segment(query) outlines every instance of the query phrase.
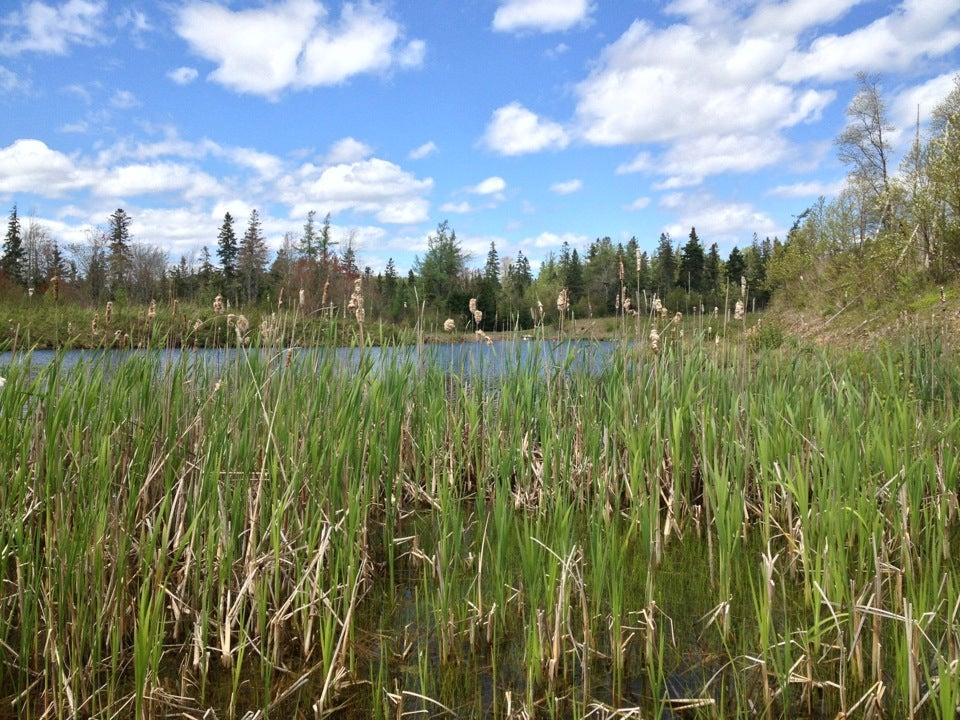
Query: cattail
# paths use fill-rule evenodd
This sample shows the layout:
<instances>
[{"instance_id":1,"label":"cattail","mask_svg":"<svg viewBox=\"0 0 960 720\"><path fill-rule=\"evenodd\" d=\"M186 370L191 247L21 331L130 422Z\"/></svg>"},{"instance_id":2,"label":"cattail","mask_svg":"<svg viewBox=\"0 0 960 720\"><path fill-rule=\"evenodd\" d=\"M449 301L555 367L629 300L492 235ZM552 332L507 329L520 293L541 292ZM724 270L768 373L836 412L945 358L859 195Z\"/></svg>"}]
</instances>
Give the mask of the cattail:
<instances>
[{"instance_id":1,"label":"cattail","mask_svg":"<svg viewBox=\"0 0 960 720\"><path fill-rule=\"evenodd\" d=\"M285 289L281 288L278 295L278 310L281 310L283 305L283 294L284 290Z\"/></svg>"},{"instance_id":2,"label":"cattail","mask_svg":"<svg viewBox=\"0 0 960 720\"><path fill-rule=\"evenodd\" d=\"M624 264L622 258L619 261L619 279L621 284L623 283L625 275Z\"/></svg>"},{"instance_id":3,"label":"cattail","mask_svg":"<svg viewBox=\"0 0 960 720\"><path fill-rule=\"evenodd\" d=\"M98 334L98 314L95 313L92 318L91 325L91 332L94 336Z\"/></svg>"},{"instance_id":4,"label":"cattail","mask_svg":"<svg viewBox=\"0 0 960 720\"><path fill-rule=\"evenodd\" d=\"M746 298L747 285L746 278L743 276L741 276L740 283L740 292L741 298Z\"/></svg>"},{"instance_id":5,"label":"cattail","mask_svg":"<svg viewBox=\"0 0 960 720\"><path fill-rule=\"evenodd\" d=\"M215 314L222 314L224 311L224 304L222 296L219 294L214 298L213 305L213 310Z\"/></svg>"},{"instance_id":6,"label":"cattail","mask_svg":"<svg viewBox=\"0 0 960 720\"><path fill-rule=\"evenodd\" d=\"M642 268L642 253L638 247L635 252L636 271L639 276Z\"/></svg>"},{"instance_id":7,"label":"cattail","mask_svg":"<svg viewBox=\"0 0 960 720\"><path fill-rule=\"evenodd\" d=\"M6 383L6 379L2 377L0 377L0 390L1 390L5 387Z\"/></svg>"},{"instance_id":8,"label":"cattail","mask_svg":"<svg viewBox=\"0 0 960 720\"><path fill-rule=\"evenodd\" d=\"M682 312L678 311L675 315L673 320L676 324L682 322L683 316Z\"/></svg>"},{"instance_id":9,"label":"cattail","mask_svg":"<svg viewBox=\"0 0 960 720\"><path fill-rule=\"evenodd\" d=\"M201 328L202 327L202 323L200 319L196 319L193 325L193 331L194 333L198 332Z\"/></svg>"},{"instance_id":10,"label":"cattail","mask_svg":"<svg viewBox=\"0 0 960 720\"><path fill-rule=\"evenodd\" d=\"M60 279L59 275L55 275L51 280L51 284L53 295L54 301L58 301L60 293Z\"/></svg>"},{"instance_id":11,"label":"cattail","mask_svg":"<svg viewBox=\"0 0 960 720\"><path fill-rule=\"evenodd\" d=\"M478 309L477 298L469 298L469 310L471 314L475 313Z\"/></svg>"},{"instance_id":12,"label":"cattail","mask_svg":"<svg viewBox=\"0 0 960 720\"><path fill-rule=\"evenodd\" d=\"M563 288L559 293L556 302L557 308L560 314L565 314L569 307L569 298L567 288Z\"/></svg>"},{"instance_id":13,"label":"cattail","mask_svg":"<svg viewBox=\"0 0 960 720\"><path fill-rule=\"evenodd\" d=\"M718 317L719 311L719 309L716 305L713 310L713 315L715 318Z\"/></svg>"},{"instance_id":14,"label":"cattail","mask_svg":"<svg viewBox=\"0 0 960 720\"><path fill-rule=\"evenodd\" d=\"M652 309L655 314L660 314L663 309L662 303L658 296L655 295L652 302Z\"/></svg>"},{"instance_id":15,"label":"cattail","mask_svg":"<svg viewBox=\"0 0 960 720\"><path fill-rule=\"evenodd\" d=\"M657 327L652 327L649 335L649 339L652 351L656 354L658 354L660 349L660 336L656 328Z\"/></svg>"},{"instance_id":16,"label":"cattail","mask_svg":"<svg viewBox=\"0 0 960 720\"><path fill-rule=\"evenodd\" d=\"M943 304L945 303L945 295L944 286L941 285L939 288L940 299L940 303Z\"/></svg>"},{"instance_id":17,"label":"cattail","mask_svg":"<svg viewBox=\"0 0 960 720\"><path fill-rule=\"evenodd\" d=\"M474 332L477 337L478 341L483 341L489 346L493 346L493 341L482 329L478 329Z\"/></svg>"},{"instance_id":18,"label":"cattail","mask_svg":"<svg viewBox=\"0 0 960 720\"><path fill-rule=\"evenodd\" d=\"M110 323L112 317L113 305L113 301L109 301L106 303L105 314L105 323L108 324Z\"/></svg>"},{"instance_id":19,"label":"cattail","mask_svg":"<svg viewBox=\"0 0 960 720\"><path fill-rule=\"evenodd\" d=\"M744 304L742 300L737 300L736 305L735 303L734 319L738 321L744 320L745 316L745 308Z\"/></svg>"},{"instance_id":20,"label":"cattail","mask_svg":"<svg viewBox=\"0 0 960 720\"><path fill-rule=\"evenodd\" d=\"M299 306L302 307L305 305L305 292L302 286L299 290L298 296Z\"/></svg>"},{"instance_id":21,"label":"cattail","mask_svg":"<svg viewBox=\"0 0 960 720\"><path fill-rule=\"evenodd\" d=\"M482 322L483 316L483 312L478 309L473 309L473 318L476 325L478 325Z\"/></svg>"},{"instance_id":22,"label":"cattail","mask_svg":"<svg viewBox=\"0 0 960 720\"><path fill-rule=\"evenodd\" d=\"M538 298L537 303L537 305L539 317L542 321L542 319L544 315L544 307L541 301Z\"/></svg>"},{"instance_id":23,"label":"cattail","mask_svg":"<svg viewBox=\"0 0 960 720\"><path fill-rule=\"evenodd\" d=\"M245 316L241 314L236 316L235 320L236 330L238 337L243 337L247 332L249 330L250 324L248 320Z\"/></svg>"},{"instance_id":24,"label":"cattail","mask_svg":"<svg viewBox=\"0 0 960 720\"><path fill-rule=\"evenodd\" d=\"M156 316L156 301L152 299L148 308L147 315L148 320L153 321Z\"/></svg>"},{"instance_id":25,"label":"cattail","mask_svg":"<svg viewBox=\"0 0 960 720\"><path fill-rule=\"evenodd\" d=\"M444 321L443 327L444 331L450 333L454 332L456 328L456 322L451 318L449 318Z\"/></svg>"},{"instance_id":26,"label":"cattail","mask_svg":"<svg viewBox=\"0 0 960 720\"><path fill-rule=\"evenodd\" d=\"M178 299L174 298L172 305L172 314L175 318L177 314L178 310L179 302L178 304Z\"/></svg>"},{"instance_id":27,"label":"cattail","mask_svg":"<svg viewBox=\"0 0 960 720\"><path fill-rule=\"evenodd\" d=\"M363 324L365 319L364 300L362 290L362 278L357 278L354 283L354 288L346 309L353 311L358 323Z\"/></svg>"},{"instance_id":28,"label":"cattail","mask_svg":"<svg viewBox=\"0 0 960 720\"><path fill-rule=\"evenodd\" d=\"M34 295L34 289L32 286L28 288L28 297L32 298Z\"/></svg>"}]
</instances>

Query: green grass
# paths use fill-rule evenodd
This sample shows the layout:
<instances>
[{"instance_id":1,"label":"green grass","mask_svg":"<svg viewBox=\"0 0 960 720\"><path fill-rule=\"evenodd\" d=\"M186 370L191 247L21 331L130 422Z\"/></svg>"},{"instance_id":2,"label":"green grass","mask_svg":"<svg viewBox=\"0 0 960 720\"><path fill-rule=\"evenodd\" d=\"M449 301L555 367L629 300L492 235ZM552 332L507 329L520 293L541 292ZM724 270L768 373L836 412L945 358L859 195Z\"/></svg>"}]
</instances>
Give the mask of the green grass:
<instances>
[{"instance_id":1,"label":"green grass","mask_svg":"<svg viewBox=\"0 0 960 720\"><path fill-rule=\"evenodd\" d=\"M627 324L623 343L593 371L568 360L512 362L495 382L443 371L425 349L422 363L362 361L349 370L323 350L245 350L219 368L184 356L169 366L158 356L136 355L121 363L31 366L29 355L7 368L0 403L0 551L4 572L0 606L0 709L20 718L201 716L211 706L219 716L394 718L415 711L463 717L615 717L616 708L641 707L642 717L836 717L957 717L960 577L957 567L960 363L954 350L926 332L864 354L804 351L707 338L706 318L685 321L683 337L661 320L662 351L654 356L646 345L648 321Z\"/></svg>"}]
</instances>

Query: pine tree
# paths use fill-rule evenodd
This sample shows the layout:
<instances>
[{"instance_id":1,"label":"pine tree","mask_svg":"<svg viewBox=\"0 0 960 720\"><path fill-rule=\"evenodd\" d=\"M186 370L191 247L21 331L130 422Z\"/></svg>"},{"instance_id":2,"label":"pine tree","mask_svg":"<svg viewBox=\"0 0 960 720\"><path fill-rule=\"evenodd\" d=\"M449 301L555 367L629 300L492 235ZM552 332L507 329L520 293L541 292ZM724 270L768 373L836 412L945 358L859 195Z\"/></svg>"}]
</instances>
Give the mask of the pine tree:
<instances>
[{"instance_id":1,"label":"pine tree","mask_svg":"<svg viewBox=\"0 0 960 720\"><path fill-rule=\"evenodd\" d=\"M738 248L734 246L729 255L726 265L726 276L729 283L733 285L739 286L741 281L741 277L744 277L746 272L746 264L744 256Z\"/></svg>"},{"instance_id":2,"label":"pine tree","mask_svg":"<svg viewBox=\"0 0 960 720\"><path fill-rule=\"evenodd\" d=\"M501 285L500 280L500 262L498 253L494 242L491 242L484 267L483 278L488 283L495 289L499 289Z\"/></svg>"},{"instance_id":3,"label":"pine tree","mask_svg":"<svg viewBox=\"0 0 960 720\"><path fill-rule=\"evenodd\" d=\"M315 229L315 222L316 210L310 210L307 215L307 220L304 226L304 231L298 249L301 256L310 261L316 261L319 249L318 244L318 240Z\"/></svg>"},{"instance_id":4,"label":"pine tree","mask_svg":"<svg viewBox=\"0 0 960 720\"><path fill-rule=\"evenodd\" d=\"M3 245L3 253L0 259L0 266L6 275L16 282L22 284L24 283L24 270L25 252L18 213L16 204L14 205L9 216L8 228Z\"/></svg>"},{"instance_id":5,"label":"pine tree","mask_svg":"<svg viewBox=\"0 0 960 720\"><path fill-rule=\"evenodd\" d=\"M533 281L531 266L529 261L521 250L518 255L514 269L514 284L519 298L523 298L527 290Z\"/></svg>"},{"instance_id":6,"label":"pine tree","mask_svg":"<svg viewBox=\"0 0 960 720\"><path fill-rule=\"evenodd\" d=\"M575 247L571 253L565 276L565 286L568 292L570 302L575 303L583 296L584 290L584 278L583 267L577 250Z\"/></svg>"},{"instance_id":7,"label":"pine tree","mask_svg":"<svg viewBox=\"0 0 960 720\"><path fill-rule=\"evenodd\" d=\"M221 290L229 295L234 293L237 276L237 269L238 247L233 225L234 221L231 215L228 211L224 216L223 222L218 237L217 254L220 262L223 281Z\"/></svg>"},{"instance_id":8,"label":"pine tree","mask_svg":"<svg viewBox=\"0 0 960 720\"><path fill-rule=\"evenodd\" d=\"M661 233L657 250L657 291L663 298L675 286L676 270L676 262L670 236L665 233Z\"/></svg>"},{"instance_id":9,"label":"pine tree","mask_svg":"<svg viewBox=\"0 0 960 720\"><path fill-rule=\"evenodd\" d=\"M109 260L111 291L115 293L124 287L130 260L130 226L133 220L122 208L118 208L109 218L109 249L110 253Z\"/></svg>"},{"instance_id":10,"label":"pine tree","mask_svg":"<svg viewBox=\"0 0 960 720\"><path fill-rule=\"evenodd\" d=\"M705 263L704 249L697 235L695 228L691 228L688 240L682 249L680 261L680 285L694 292L700 292L703 288L703 279Z\"/></svg>"},{"instance_id":11,"label":"pine tree","mask_svg":"<svg viewBox=\"0 0 960 720\"><path fill-rule=\"evenodd\" d=\"M331 216L329 211L325 216L318 240L318 251L321 268L325 278L331 261L333 258L333 249L338 243L332 240L331 233Z\"/></svg>"},{"instance_id":12,"label":"pine tree","mask_svg":"<svg viewBox=\"0 0 960 720\"><path fill-rule=\"evenodd\" d=\"M201 248L201 257L200 266L198 274L199 279L204 288L208 288L215 274L215 269L211 261L210 253L206 245Z\"/></svg>"},{"instance_id":13,"label":"pine tree","mask_svg":"<svg viewBox=\"0 0 960 720\"><path fill-rule=\"evenodd\" d=\"M255 208L251 213L247 229L240 244L238 255L238 274L244 289L247 302L256 302L262 288L262 279L267 259L267 249L265 240L263 235L259 213Z\"/></svg>"},{"instance_id":14,"label":"pine tree","mask_svg":"<svg viewBox=\"0 0 960 720\"><path fill-rule=\"evenodd\" d=\"M704 291L710 293L717 293L721 283L721 260L717 243L712 243L706 258L704 270Z\"/></svg>"},{"instance_id":15,"label":"pine tree","mask_svg":"<svg viewBox=\"0 0 960 720\"><path fill-rule=\"evenodd\" d=\"M392 300L396 293L399 278L393 258L389 257L384 271L383 280L383 288L385 296L388 300Z\"/></svg>"}]
</instances>

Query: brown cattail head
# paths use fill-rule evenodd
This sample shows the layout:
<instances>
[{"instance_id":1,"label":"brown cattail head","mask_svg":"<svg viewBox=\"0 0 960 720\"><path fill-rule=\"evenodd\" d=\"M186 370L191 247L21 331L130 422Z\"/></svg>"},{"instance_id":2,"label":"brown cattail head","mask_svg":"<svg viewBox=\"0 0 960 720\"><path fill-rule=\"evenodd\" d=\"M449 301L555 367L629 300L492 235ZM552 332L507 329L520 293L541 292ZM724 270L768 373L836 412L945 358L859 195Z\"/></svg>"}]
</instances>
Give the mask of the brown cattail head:
<instances>
[{"instance_id":1,"label":"brown cattail head","mask_svg":"<svg viewBox=\"0 0 960 720\"><path fill-rule=\"evenodd\" d=\"M202 325L201 319L197 318L194 323L193 326L193 331L194 333L198 332L201 329Z\"/></svg>"},{"instance_id":2,"label":"brown cattail head","mask_svg":"<svg viewBox=\"0 0 960 720\"><path fill-rule=\"evenodd\" d=\"M54 301L58 301L60 293L60 275L55 275L51 280L51 284L53 296Z\"/></svg>"},{"instance_id":3,"label":"brown cattail head","mask_svg":"<svg viewBox=\"0 0 960 720\"><path fill-rule=\"evenodd\" d=\"M660 336L655 326L651 328L649 336L649 340L651 348L654 354L658 354L660 349Z\"/></svg>"},{"instance_id":4,"label":"brown cattail head","mask_svg":"<svg viewBox=\"0 0 960 720\"><path fill-rule=\"evenodd\" d=\"M624 280L625 274L623 259L619 259L619 280L622 284Z\"/></svg>"},{"instance_id":5,"label":"brown cattail head","mask_svg":"<svg viewBox=\"0 0 960 720\"><path fill-rule=\"evenodd\" d=\"M112 317L113 305L113 301L107 301L105 309L105 321L108 325L110 322Z\"/></svg>"},{"instance_id":6,"label":"brown cattail head","mask_svg":"<svg viewBox=\"0 0 960 720\"><path fill-rule=\"evenodd\" d=\"M682 322L683 316L682 312L678 311L677 313L676 311L674 318L674 322L678 324Z\"/></svg>"},{"instance_id":7,"label":"brown cattail head","mask_svg":"<svg viewBox=\"0 0 960 720\"><path fill-rule=\"evenodd\" d=\"M660 314L663 309L664 309L662 303L660 299L657 295L654 295L652 302L652 309L655 314Z\"/></svg>"},{"instance_id":8,"label":"brown cattail head","mask_svg":"<svg viewBox=\"0 0 960 720\"><path fill-rule=\"evenodd\" d=\"M483 316L483 312L478 309L473 309L473 318L476 325L478 325L482 322Z\"/></svg>"},{"instance_id":9,"label":"brown cattail head","mask_svg":"<svg viewBox=\"0 0 960 720\"><path fill-rule=\"evenodd\" d=\"M365 321L364 299L362 289L362 278L358 277L354 282L354 288L347 306L348 310L352 310L354 312L357 322L361 324Z\"/></svg>"},{"instance_id":10,"label":"brown cattail head","mask_svg":"<svg viewBox=\"0 0 960 720\"><path fill-rule=\"evenodd\" d=\"M639 274L642 268L642 254L638 246L635 252L636 272Z\"/></svg>"},{"instance_id":11,"label":"brown cattail head","mask_svg":"<svg viewBox=\"0 0 960 720\"><path fill-rule=\"evenodd\" d=\"M443 327L444 331L450 333L454 332L456 328L456 322L451 318L449 318L444 321Z\"/></svg>"},{"instance_id":12,"label":"brown cattail head","mask_svg":"<svg viewBox=\"0 0 960 720\"><path fill-rule=\"evenodd\" d=\"M222 314L224 311L224 304L222 296L219 294L214 298L213 305L213 310L215 314Z\"/></svg>"},{"instance_id":13,"label":"brown cattail head","mask_svg":"<svg viewBox=\"0 0 960 720\"><path fill-rule=\"evenodd\" d=\"M298 296L299 306L302 307L305 305L305 292L302 286L299 290Z\"/></svg>"},{"instance_id":14,"label":"brown cattail head","mask_svg":"<svg viewBox=\"0 0 960 720\"><path fill-rule=\"evenodd\" d=\"M91 332L94 336L98 334L98 314L94 313L91 323Z\"/></svg>"},{"instance_id":15,"label":"brown cattail head","mask_svg":"<svg viewBox=\"0 0 960 720\"><path fill-rule=\"evenodd\" d=\"M736 305L735 303L734 318L735 320L740 321L744 320L745 316L745 308L744 304L742 300L737 300Z\"/></svg>"},{"instance_id":16,"label":"brown cattail head","mask_svg":"<svg viewBox=\"0 0 960 720\"><path fill-rule=\"evenodd\" d=\"M178 311L179 302L178 304L178 299L174 298L172 305L172 313L175 319Z\"/></svg>"},{"instance_id":17,"label":"brown cattail head","mask_svg":"<svg viewBox=\"0 0 960 720\"><path fill-rule=\"evenodd\" d=\"M471 314L475 313L478 309L477 298L470 298L468 307Z\"/></svg>"},{"instance_id":18,"label":"brown cattail head","mask_svg":"<svg viewBox=\"0 0 960 720\"><path fill-rule=\"evenodd\" d=\"M561 315L565 314L569 307L569 298L567 288L563 288L558 295L556 303L558 311Z\"/></svg>"},{"instance_id":19,"label":"brown cattail head","mask_svg":"<svg viewBox=\"0 0 960 720\"><path fill-rule=\"evenodd\" d=\"M148 320L152 321L155 319L157 310L156 305L156 301L152 299L148 308L147 315Z\"/></svg>"},{"instance_id":20,"label":"brown cattail head","mask_svg":"<svg viewBox=\"0 0 960 720\"><path fill-rule=\"evenodd\" d=\"M941 285L939 288L940 299L940 303L943 304L945 303L945 295L944 286Z\"/></svg>"},{"instance_id":21,"label":"brown cattail head","mask_svg":"<svg viewBox=\"0 0 960 720\"><path fill-rule=\"evenodd\" d=\"M747 282L745 277L741 275L740 284L740 292L741 298L745 298L747 289Z\"/></svg>"},{"instance_id":22,"label":"brown cattail head","mask_svg":"<svg viewBox=\"0 0 960 720\"><path fill-rule=\"evenodd\" d=\"M243 341L249 329L250 325L249 321L244 315L240 314L241 315L236 315L234 319L236 332L238 341Z\"/></svg>"}]
</instances>

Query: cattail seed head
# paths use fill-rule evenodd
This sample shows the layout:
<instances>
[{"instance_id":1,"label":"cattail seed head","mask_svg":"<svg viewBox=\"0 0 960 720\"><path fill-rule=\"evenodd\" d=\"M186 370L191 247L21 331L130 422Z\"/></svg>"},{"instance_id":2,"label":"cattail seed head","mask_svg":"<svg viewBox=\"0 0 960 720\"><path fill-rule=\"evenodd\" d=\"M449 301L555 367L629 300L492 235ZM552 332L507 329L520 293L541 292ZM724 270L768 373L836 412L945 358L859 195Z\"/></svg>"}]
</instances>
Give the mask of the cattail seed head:
<instances>
[{"instance_id":1,"label":"cattail seed head","mask_svg":"<svg viewBox=\"0 0 960 720\"><path fill-rule=\"evenodd\" d=\"M469 298L469 310L471 314L475 313L478 307L476 298Z\"/></svg>"},{"instance_id":2,"label":"cattail seed head","mask_svg":"<svg viewBox=\"0 0 960 720\"><path fill-rule=\"evenodd\" d=\"M483 312L478 309L473 309L473 317L475 324L479 325L482 321L483 317Z\"/></svg>"},{"instance_id":3,"label":"cattail seed head","mask_svg":"<svg viewBox=\"0 0 960 720\"><path fill-rule=\"evenodd\" d=\"M91 323L91 332L94 336L98 334L98 315L99 314L95 313L92 318Z\"/></svg>"},{"instance_id":4,"label":"cattail seed head","mask_svg":"<svg viewBox=\"0 0 960 720\"><path fill-rule=\"evenodd\" d=\"M153 321L156 316L156 301L152 299L148 308L147 315L148 320Z\"/></svg>"},{"instance_id":5,"label":"cattail seed head","mask_svg":"<svg viewBox=\"0 0 960 720\"><path fill-rule=\"evenodd\" d=\"M662 303L658 296L654 295L652 302L652 309L655 314L660 314L663 309Z\"/></svg>"},{"instance_id":6,"label":"cattail seed head","mask_svg":"<svg viewBox=\"0 0 960 720\"><path fill-rule=\"evenodd\" d=\"M113 308L113 301L107 301L105 309L105 321L108 325L111 320Z\"/></svg>"},{"instance_id":7,"label":"cattail seed head","mask_svg":"<svg viewBox=\"0 0 960 720\"><path fill-rule=\"evenodd\" d=\"M569 296L566 287L559 292L556 303L557 307L560 314L565 314L569 307Z\"/></svg>"},{"instance_id":8,"label":"cattail seed head","mask_svg":"<svg viewBox=\"0 0 960 720\"><path fill-rule=\"evenodd\" d=\"M213 310L215 314L222 314L224 311L224 304L222 296L219 294L214 298L213 305Z\"/></svg>"},{"instance_id":9,"label":"cattail seed head","mask_svg":"<svg viewBox=\"0 0 960 720\"><path fill-rule=\"evenodd\" d=\"M456 322L451 318L449 318L444 321L443 327L444 331L450 333L454 332L456 328Z\"/></svg>"},{"instance_id":10,"label":"cattail seed head","mask_svg":"<svg viewBox=\"0 0 960 720\"><path fill-rule=\"evenodd\" d=\"M660 336L656 328L657 327L652 327L649 336L649 341L651 346L651 350L656 354L658 354L660 349Z\"/></svg>"},{"instance_id":11,"label":"cattail seed head","mask_svg":"<svg viewBox=\"0 0 960 720\"><path fill-rule=\"evenodd\" d=\"M322 294L321 306L324 307L327 305L328 298L329 284L329 280L326 280L323 287Z\"/></svg>"},{"instance_id":12,"label":"cattail seed head","mask_svg":"<svg viewBox=\"0 0 960 720\"><path fill-rule=\"evenodd\" d=\"M740 283L740 292L741 298L746 298L747 285L746 278L743 276L741 276Z\"/></svg>"},{"instance_id":13,"label":"cattail seed head","mask_svg":"<svg viewBox=\"0 0 960 720\"><path fill-rule=\"evenodd\" d=\"M299 290L298 296L299 306L302 307L305 305L305 292L302 286Z\"/></svg>"},{"instance_id":14,"label":"cattail seed head","mask_svg":"<svg viewBox=\"0 0 960 720\"><path fill-rule=\"evenodd\" d=\"M740 321L744 320L745 316L745 308L744 304L742 300L738 300L735 305L734 318L735 320Z\"/></svg>"},{"instance_id":15,"label":"cattail seed head","mask_svg":"<svg viewBox=\"0 0 960 720\"><path fill-rule=\"evenodd\" d=\"M245 316L241 314L236 316L235 321L236 329L238 336L242 337L248 332L250 325L249 321Z\"/></svg>"}]
</instances>

